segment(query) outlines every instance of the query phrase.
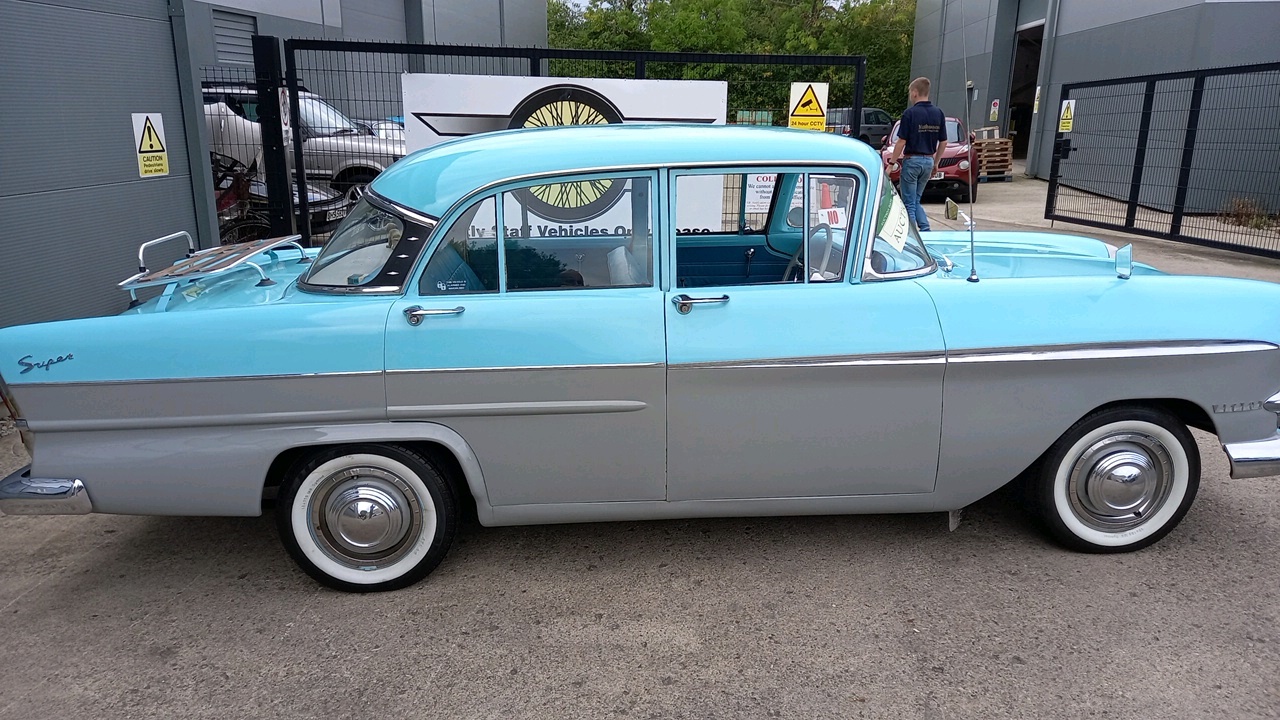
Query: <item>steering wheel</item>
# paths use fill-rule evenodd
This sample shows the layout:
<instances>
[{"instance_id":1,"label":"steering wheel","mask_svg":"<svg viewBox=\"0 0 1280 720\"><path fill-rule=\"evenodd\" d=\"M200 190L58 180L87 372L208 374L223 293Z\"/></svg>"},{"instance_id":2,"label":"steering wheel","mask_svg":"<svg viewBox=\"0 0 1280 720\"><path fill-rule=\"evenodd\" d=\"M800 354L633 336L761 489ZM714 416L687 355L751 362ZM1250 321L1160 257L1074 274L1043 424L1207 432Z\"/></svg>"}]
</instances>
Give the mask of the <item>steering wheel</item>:
<instances>
[{"instance_id":1,"label":"steering wheel","mask_svg":"<svg viewBox=\"0 0 1280 720\"><path fill-rule=\"evenodd\" d=\"M792 282L799 277L800 266L803 262L802 258L806 245L814 240L820 232L825 232L825 246L822 250L823 256L821 266L816 268L811 266L809 269L818 271L820 273L825 272L831 256L834 245L834 235L831 227L825 223L820 223L813 228L807 240L800 245L784 270L783 282ZM810 261L814 260L811 254Z\"/></svg>"}]
</instances>

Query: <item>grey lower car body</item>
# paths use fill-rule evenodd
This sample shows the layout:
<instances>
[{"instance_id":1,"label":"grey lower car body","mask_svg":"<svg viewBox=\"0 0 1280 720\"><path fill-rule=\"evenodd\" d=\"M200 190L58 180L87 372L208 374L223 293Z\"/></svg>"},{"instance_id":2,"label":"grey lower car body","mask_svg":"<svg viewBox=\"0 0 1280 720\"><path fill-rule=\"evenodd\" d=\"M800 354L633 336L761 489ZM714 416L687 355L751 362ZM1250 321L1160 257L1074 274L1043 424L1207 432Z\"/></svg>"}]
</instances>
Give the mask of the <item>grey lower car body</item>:
<instances>
[{"instance_id":1,"label":"grey lower car body","mask_svg":"<svg viewBox=\"0 0 1280 720\"><path fill-rule=\"evenodd\" d=\"M1076 422L1098 408L1119 402L1146 404L1187 403L1208 418L1228 454L1235 478L1280 473L1277 415L1261 402L1273 392L1266 379L1280 377L1280 348L1267 342L1203 342L950 351L929 357L865 356L806 363L764 362L745 367L639 365L456 370L439 373L371 372L170 381L28 384L14 387L36 439L34 465L0 482L0 509L15 514L87 513L258 516L272 463L288 450L363 442L434 443L455 457L484 526L690 517L947 511L964 507L990 493L1026 469ZM876 402L872 392L863 407L807 401L794 386L909 387L944 375L936 425L925 421L911 403ZM667 384L688 379L717 403L669 414ZM765 378L776 396L737 401L736 387ZM778 417L772 439L738 431L766 414ZM718 428L719 444L684 441L707 427ZM723 465L715 481L696 471L707 460ZM922 474L933 483L896 483Z\"/></svg>"}]
</instances>

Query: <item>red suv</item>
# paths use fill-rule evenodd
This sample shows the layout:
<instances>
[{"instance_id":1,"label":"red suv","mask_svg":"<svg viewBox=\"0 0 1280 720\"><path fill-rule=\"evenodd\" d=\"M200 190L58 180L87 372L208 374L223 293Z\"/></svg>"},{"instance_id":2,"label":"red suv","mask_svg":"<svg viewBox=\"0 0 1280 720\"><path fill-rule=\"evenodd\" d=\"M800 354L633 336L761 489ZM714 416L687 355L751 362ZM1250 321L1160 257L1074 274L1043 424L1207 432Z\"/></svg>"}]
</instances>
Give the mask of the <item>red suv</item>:
<instances>
[{"instance_id":1,"label":"red suv","mask_svg":"<svg viewBox=\"0 0 1280 720\"><path fill-rule=\"evenodd\" d=\"M926 186L925 195L936 194L951 198L959 202L977 201L977 177L976 154L973 148L973 136L966 132L959 118L949 117L946 120L947 146L939 166ZM882 141L881 157L887 162L897 138L899 123L895 122L891 131ZM901 166L895 163L889 170L891 182L898 183Z\"/></svg>"}]
</instances>

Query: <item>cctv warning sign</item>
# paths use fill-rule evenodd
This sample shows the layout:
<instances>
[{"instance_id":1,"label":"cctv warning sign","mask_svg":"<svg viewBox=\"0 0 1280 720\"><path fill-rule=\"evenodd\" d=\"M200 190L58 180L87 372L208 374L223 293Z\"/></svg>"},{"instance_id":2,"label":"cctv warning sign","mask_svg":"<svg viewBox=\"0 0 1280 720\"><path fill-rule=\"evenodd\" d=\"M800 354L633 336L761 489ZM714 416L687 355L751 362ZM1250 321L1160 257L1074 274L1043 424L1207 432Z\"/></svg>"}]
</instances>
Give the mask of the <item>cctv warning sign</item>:
<instances>
[{"instance_id":1,"label":"cctv warning sign","mask_svg":"<svg viewBox=\"0 0 1280 720\"><path fill-rule=\"evenodd\" d=\"M132 120L136 152L140 177L167 176L170 172L162 116L158 113L133 113Z\"/></svg>"},{"instance_id":2,"label":"cctv warning sign","mask_svg":"<svg viewBox=\"0 0 1280 720\"><path fill-rule=\"evenodd\" d=\"M807 83L801 82L791 84L789 123L789 127L794 128L822 131L826 131L826 111L829 87L827 83Z\"/></svg>"}]
</instances>

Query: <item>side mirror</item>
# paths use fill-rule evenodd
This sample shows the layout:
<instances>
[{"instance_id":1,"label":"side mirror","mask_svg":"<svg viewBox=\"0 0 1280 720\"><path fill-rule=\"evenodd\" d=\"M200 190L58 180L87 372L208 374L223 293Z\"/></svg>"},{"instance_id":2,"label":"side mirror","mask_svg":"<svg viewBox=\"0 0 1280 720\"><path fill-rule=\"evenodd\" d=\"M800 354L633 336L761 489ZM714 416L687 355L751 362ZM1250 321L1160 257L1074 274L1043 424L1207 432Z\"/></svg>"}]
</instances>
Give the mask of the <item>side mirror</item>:
<instances>
[{"instance_id":1,"label":"side mirror","mask_svg":"<svg viewBox=\"0 0 1280 720\"><path fill-rule=\"evenodd\" d=\"M970 131L969 136L969 142L972 143L976 142L976 133Z\"/></svg>"},{"instance_id":2,"label":"side mirror","mask_svg":"<svg viewBox=\"0 0 1280 720\"><path fill-rule=\"evenodd\" d=\"M787 223L792 227L799 228L803 228L805 219L803 207L792 207L787 215Z\"/></svg>"},{"instance_id":3,"label":"side mirror","mask_svg":"<svg viewBox=\"0 0 1280 720\"><path fill-rule=\"evenodd\" d=\"M1118 279L1129 279L1132 273L1133 263L1132 255L1133 253L1132 245L1130 244L1116 251L1115 258L1115 268Z\"/></svg>"},{"instance_id":4,"label":"side mirror","mask_svg":"<svg viewBox=\"0 0 1280 720\"><path fill-rule=\"evenodd\" d=\"M947 220L957 220L959 215L959 207L957 203L950 198L946 198L945 203L944 215Z\"/></svg>"}]
</instances>

